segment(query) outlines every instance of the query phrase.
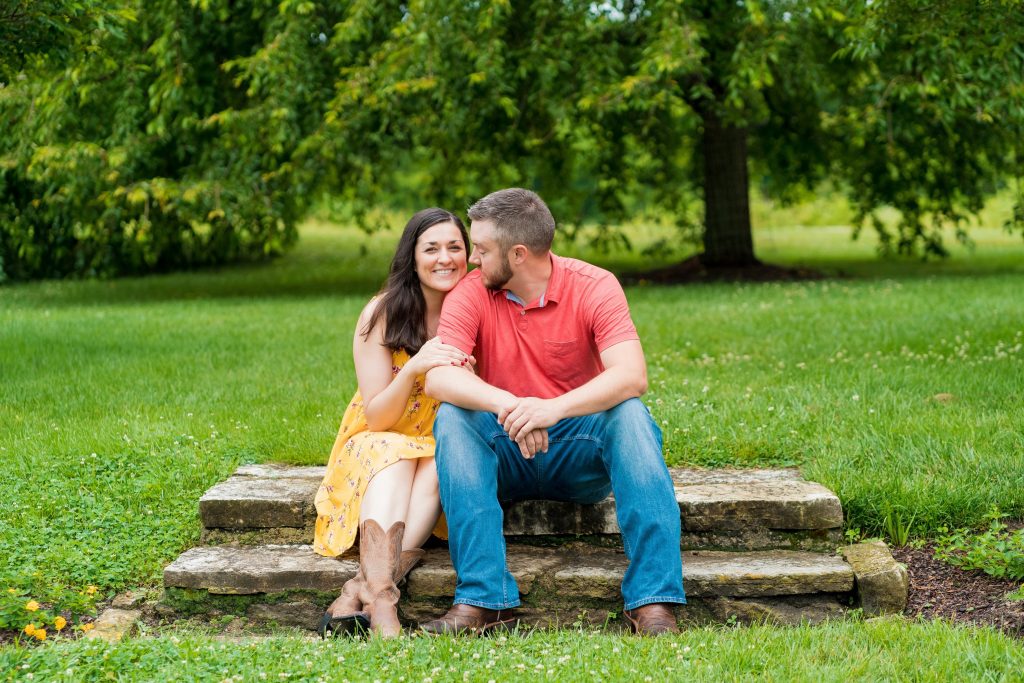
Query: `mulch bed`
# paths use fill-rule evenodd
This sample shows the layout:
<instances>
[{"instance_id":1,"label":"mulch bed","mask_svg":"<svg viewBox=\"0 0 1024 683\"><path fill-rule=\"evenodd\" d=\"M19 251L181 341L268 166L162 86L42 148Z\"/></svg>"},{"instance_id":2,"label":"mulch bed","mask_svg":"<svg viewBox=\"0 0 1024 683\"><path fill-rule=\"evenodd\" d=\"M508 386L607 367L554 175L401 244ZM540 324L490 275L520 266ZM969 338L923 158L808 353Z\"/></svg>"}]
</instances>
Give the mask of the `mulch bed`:
<instances>
[{"instance_id":1,"label":"mulch bed","mask_svg":"<svg viewBox=\"0 0 1024 683\"><path fill-rule=\"evenodd\" d=\"M926 546L920 549L891 547L891 551L896 560L907 566L910 584L909 599L905 614L913 617L941 618L956 622L992 626L1018 638L1024 638L1024 601L1008 601L1004 597L1019 586L1018 582L992 577L978 570L965 571L934 558L934 548Z\"/></svg>"}]
</instances>

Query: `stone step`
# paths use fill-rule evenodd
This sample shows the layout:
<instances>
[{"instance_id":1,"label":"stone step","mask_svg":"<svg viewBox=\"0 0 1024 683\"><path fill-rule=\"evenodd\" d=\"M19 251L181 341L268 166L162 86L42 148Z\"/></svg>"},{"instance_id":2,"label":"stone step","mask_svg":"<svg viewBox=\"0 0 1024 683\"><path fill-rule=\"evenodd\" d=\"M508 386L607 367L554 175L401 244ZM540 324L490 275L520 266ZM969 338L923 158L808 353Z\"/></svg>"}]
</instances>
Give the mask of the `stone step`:
<instances>
[{"instance_id":1,"label":"stone step","mask_svg":"<svg viewBox=\"0 0 1024 683\"><path fill-rule=\"evenodd\" d=\"M682 519L684 548L762 549L777 548L820 550L837 546L844 517L838 497L822 485L804 480L792 469L754 470L703 470L670 468ZM325 467L283 467L252 465L240 467L233 476L209 489L200 500L201 519L208 530L297 529L298 533L276 535L282 541L309 540L315 515L313 497L324 475ZM612 496L594 506L551 501L525 501L507 505L505 512L505 535L514 537L618 535L619 530ZM207 539L216 542L230 539L213 534Z\"/></svg>"},{"instance_id":2,"label":"stone step","mask_svg":"<svg viewBox=\"0 0 1024 683\"><path fill-rule=\"evenodd\" d=\"M270 545L245 547L201 546L187 551L164 570L164 587L200 589L219 594L278 593L291 590L337 591L358 569L357 559L326 558L315 554L310 545ZM697 597L716 596L770 596L815 593L840 593L852 591L854 576L851 566L838 555L787 551L735 552L705 551L683 551L684 583L688 595ZM508 547L508 565L524 596L536 590L554 598L576 597L616 599L627 562L624 553L612 549L591 547L564 549L512 546ZM451 598L454 594L456 575L446 549L430 549L422 562L410 574L406 591L410 598Z\"/></svg>"},{"instance_id":3,"label":"stone step","mask_svg":"<svg viewBox=\"0 0 1024 683\"><path fill-rule=\"evenodd\" d=\"M893 560L883 543L847 547L844 555L781 551L742 552L682 551L684 581L689 603L679 611L683 623L711 623L737 619L746 622L767 619L780 623L814 622L839 615L860 604L873 614L902 610L907 594L905 570ZM313 628L324 608L357 570L356 558L333 559L317 556L308 545L272 545L255 547L208 546L189 549L164 570L166 616L233 613L258 620ZM578 544L567 548L508 547L508 563L522 594L524 616L529 623L544 625L572 623L582 617L599 624L621 610L620 585L628 562L620 551ZM445 548L431 549L402 589L405 614L421 618L442 613L454 594L456 576Z\"/></svg>"}]
</instances>

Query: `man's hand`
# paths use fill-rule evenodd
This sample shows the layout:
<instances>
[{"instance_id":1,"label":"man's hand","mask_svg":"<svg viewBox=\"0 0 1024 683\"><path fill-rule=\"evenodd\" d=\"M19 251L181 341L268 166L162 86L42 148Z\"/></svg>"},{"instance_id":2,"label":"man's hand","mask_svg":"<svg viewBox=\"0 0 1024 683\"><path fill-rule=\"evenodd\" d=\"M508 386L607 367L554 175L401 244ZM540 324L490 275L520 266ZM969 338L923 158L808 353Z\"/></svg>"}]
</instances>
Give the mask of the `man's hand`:
<instances>
[{"instance_id":1,"label":"man's hand","mask_svg":"<svg viewBox=\"0 0 1024 683\"><path fill-rule=\"evenodd\" d=\"M520 442L520 436L542 429L545 433L545 444L547 439L546 430L557 423L562 417L553 400L530 397L523 397L509 404L498 413L498 420L511 439Z\"/></svg>"},{"instance_id":2,"label":"man's hand","mask_svg":"<svg viewBox=\"0 0 1024 683\"><path fill-rule=\"evenodd\" d=\"M532 459L537 452L547 452L548 448L548 433L546 429L537 429L529 432L521 432L520 437L516 442L520 449L521 455L527 459Z\"/></svg>"}]
</instances>

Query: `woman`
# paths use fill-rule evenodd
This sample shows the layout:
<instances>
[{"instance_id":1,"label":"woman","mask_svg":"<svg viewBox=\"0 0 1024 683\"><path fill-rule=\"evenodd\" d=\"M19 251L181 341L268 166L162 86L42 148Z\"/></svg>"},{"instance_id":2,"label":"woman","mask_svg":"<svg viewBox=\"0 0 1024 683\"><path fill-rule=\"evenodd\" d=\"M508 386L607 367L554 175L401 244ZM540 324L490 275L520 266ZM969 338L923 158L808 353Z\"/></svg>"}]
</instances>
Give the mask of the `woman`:
<instances>
[{"instance_id":1,"label":"woman","mask_svg":"<svg viewBox=\"0 0 1024 683\"><path fill-rule=\"evenodd\" d=\"M359 389L346 410L325 476L315 499L318 514L313 549L321 555L337 556L352 546L359 526L359 571L328 609L320 625L321 635L367 629L386 637L402 633L396 610L399 594L396 585L422 557L421 545L429 536L441 512L435 464L432 425L439 403L423 394L423 374L439 365L465 365L475 362L455 347L443 344L435 337L444 297L466 275L468 237L460 219L444 209L430 208L417 213L407 223L393 258L386 286L362 311L354 334L353 353Z\"/></svg>"}]
</instances>

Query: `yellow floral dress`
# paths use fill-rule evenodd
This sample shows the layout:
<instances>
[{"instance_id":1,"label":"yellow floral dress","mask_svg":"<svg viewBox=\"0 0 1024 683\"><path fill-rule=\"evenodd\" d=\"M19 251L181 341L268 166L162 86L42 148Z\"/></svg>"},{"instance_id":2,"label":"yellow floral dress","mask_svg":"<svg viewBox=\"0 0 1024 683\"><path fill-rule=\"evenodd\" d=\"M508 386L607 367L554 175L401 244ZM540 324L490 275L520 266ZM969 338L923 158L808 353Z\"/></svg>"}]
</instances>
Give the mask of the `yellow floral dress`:
<instances>
[{"instance_id":1,"label":"yellow floral dress","mask_svg":"<svg viewBox=\"0 0 1024 683\"><path fill-rule=\"evenodd\" d=\"M333 557L341 554L353 546L359 525L360 504L370 479L378 472L400 460L434 456L435 449L432 427L440 402L423 394L424 378L419 375L415 380L403 416L387 431L376 432L368 430L362 398L358 390L347 408L328 462L326 475L315 497L317 515L313 548L316 553ZM396 375L410 358L404 350L392 352L392 373ZM446 527L443 515L433 533L446 539Z\"/></svg>"}]
</instances>

